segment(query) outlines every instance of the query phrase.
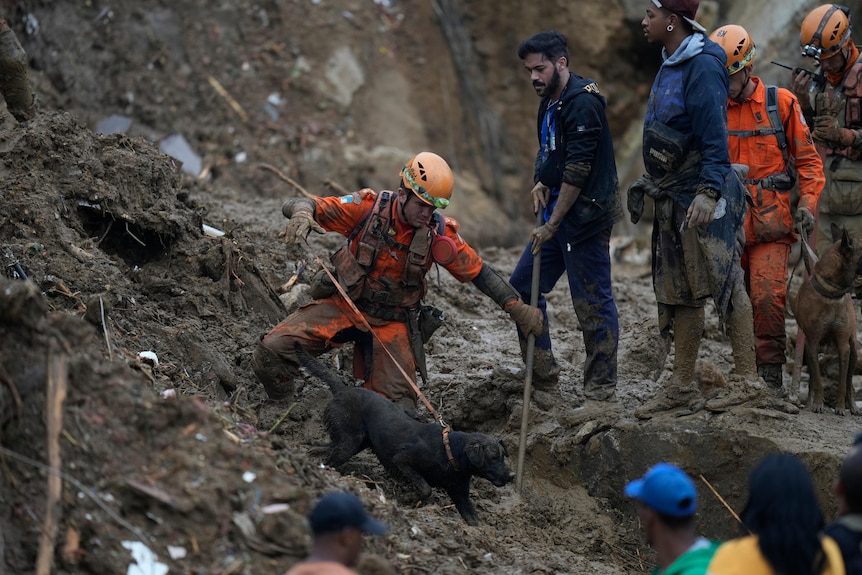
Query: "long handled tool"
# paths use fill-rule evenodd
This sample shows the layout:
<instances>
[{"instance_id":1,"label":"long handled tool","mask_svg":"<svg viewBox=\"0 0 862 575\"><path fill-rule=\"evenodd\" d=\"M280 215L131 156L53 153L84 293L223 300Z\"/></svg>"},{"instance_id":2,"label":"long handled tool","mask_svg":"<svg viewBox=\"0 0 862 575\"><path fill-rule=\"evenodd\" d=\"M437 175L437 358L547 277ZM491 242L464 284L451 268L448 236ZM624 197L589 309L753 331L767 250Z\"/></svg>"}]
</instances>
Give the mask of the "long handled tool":
<instances>
[{"instance_id":1,"label":"long handled tool","mask_svg":"<svg viewBox=\"0 0 862 575\"><path fill-rule=\"evenodd\" d=\"M522 483L529 415L534 362L535 342L535 335L531 332L527 337L527 342L525 364L525 382L523 398L522 416L516 475L516 489L520 490ZM534 307L538 306L540 275L541 251L534 258L533 264L530 305ZM536 228L540 227L543 223L543 211L541 207L537 214Z\"/></svg>"}]
</instances>

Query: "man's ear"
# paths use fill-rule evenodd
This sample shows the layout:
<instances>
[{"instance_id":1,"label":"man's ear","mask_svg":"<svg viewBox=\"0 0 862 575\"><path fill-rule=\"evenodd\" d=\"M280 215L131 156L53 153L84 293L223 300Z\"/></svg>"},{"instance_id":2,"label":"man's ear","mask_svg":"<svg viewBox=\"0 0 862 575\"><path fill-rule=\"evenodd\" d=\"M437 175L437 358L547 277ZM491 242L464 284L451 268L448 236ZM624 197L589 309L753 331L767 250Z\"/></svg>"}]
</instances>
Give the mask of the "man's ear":
<instances>
[{"instance_id":1,"label":"man's ear","mask_svg":"<svg viewBox=\"0 0 862 575\"><path fill-rule=\"evenodd\" d=\"M559 66L558 70L562 71L562 70L567 68L568 66L568 61L566 57L562 56L557 61Z\"/></svg>"}]
</instances>

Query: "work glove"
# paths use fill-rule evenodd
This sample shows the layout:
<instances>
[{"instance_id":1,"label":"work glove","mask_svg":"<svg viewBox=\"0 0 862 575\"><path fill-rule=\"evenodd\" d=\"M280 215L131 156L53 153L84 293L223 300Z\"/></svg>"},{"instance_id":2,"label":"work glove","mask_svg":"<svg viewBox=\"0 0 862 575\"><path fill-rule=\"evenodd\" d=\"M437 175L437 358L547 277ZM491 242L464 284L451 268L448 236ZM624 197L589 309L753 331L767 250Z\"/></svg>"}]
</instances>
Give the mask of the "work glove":
<instances>
[{"instance_id":1,"label":"work glove","mask_svg":"<svg viewBox=\"0 0 862 575\"><path fill-rule=\"evenodd\" d=\"M807 236L813 232L815 222L814 217L808 209L804 207L798 207L794 216L794 222L802 228Z\"/></svg>"},{"instance_id":2,"label":"work glove","mask_svg":"<svg viewBox=\"0 0 862 575\"><path fill-rule=\"evenodd\" d=\"M836 116L830 115L819 115L814 118L813 127L811 133L813 138L834 148L843 148L852 146L856 138L856 132L852 130L841 127Z\"/></svg>"},{"instance_id":3,"label":"work glove","mask_svg":"<svg viewBox=\"0 0 862 575\"><path fill-rule=\"evenodd\" d=\"M696 227L702 225L707 225L713 221L717 200L710 195L714 194L717 195L717 192L710 190L705 192L698 192L695 196L687 211L686 220L688 227Z\"/></svg>"},{"instance_id":4,"label":"work glove","mask_svg":"<svg viewBox=\"0 0 862 575\"><path fill-rule=\"evenodd\" d=\"M284 242L291 245L296 243L298 238L306 239L311 229L317 233L322 234L326 232L314 219L313 212L303 209L295 209L284 231Z\"/></svg>"},{"instance_id":5,"label":"work glove","mask_svg":"<svg viewBox=\"0 0 862 575\"><path fill-rule=\"evenodd\" d=\"M636 224L642 216L644 208L644 197L646 194L647 186L652 184L647 176L641 176L630 185L627 191L627 208L630 214L630 219L633 224Z\"/></svg>"},{"instance_id":6,"label":"work glove","mask_svg":"<svg viewBox=\"0 0 862 575\"><path fill-rule=\"evenodd\" d=\"M557 232L560 226L548 222L543 225L534 229L530 236L531 248L531 252L533 256L538 255L541 249L541 245L552 238Z\"/></svg>"},{"instance_id":7,"label":"work glove","mask_svg":"<svg viewBox=\"0 0 862 575\"><path fill-rule=\"evenodd\" d=\"M527 335L532 334L536 336L541 335L544 329L543 322L543 313L536 307L530 306L518 298L507 303L504 308L510 315L520 330Z\"/></svg>"}]
</instances>

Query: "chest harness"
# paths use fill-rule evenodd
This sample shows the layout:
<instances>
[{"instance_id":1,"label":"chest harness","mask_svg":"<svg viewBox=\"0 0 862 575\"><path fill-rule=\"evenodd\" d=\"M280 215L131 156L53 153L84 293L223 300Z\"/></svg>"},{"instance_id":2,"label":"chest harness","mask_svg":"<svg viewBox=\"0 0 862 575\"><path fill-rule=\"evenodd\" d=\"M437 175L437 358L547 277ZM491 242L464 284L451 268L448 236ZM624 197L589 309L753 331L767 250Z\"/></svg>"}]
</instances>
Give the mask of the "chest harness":
<instances>
[{"instance_id":1,"label":"chest harness","mask_svg":"<svg viewBox=\"0 0 862 575\"><path fill-rule=\"evenodd\" d=\"M774 135L777 140L783 158L785 170L762 178L744 180L744 184L757 186L757 205L762 206L762 187L779 192L787 192L793 188L796 180L791 159L789 153L787 139L784 126L781 120L778 106L777 87L772 85L766 85L766 111L770 124L770 128L760 128L752 130L728 130L728 135L740 138Z\"/></svg>"},{"instance_id":2,"label":"chest harness","mask_svg":"<svg viewBox=\"0 0 862 575\"><path fill-rule=\"evenodd\" d=\"M432 228L416 230L409 245L402 244L394 239L395 232L393 226L396 194L383 190L378 195L370 211L357 225L348 238L348 243L331 257L339 279L351 298L362 311L374 317L389 321L404 320L404 310L418 307L427 290L426 275L434 261L430 251L435 234L444 235L443 218L435 212L432 218ZM402 262L400 274L392 277L383 270L377 269L378 260L383 250L388 251L396 261Z\"/></svg>"}]
</instances>

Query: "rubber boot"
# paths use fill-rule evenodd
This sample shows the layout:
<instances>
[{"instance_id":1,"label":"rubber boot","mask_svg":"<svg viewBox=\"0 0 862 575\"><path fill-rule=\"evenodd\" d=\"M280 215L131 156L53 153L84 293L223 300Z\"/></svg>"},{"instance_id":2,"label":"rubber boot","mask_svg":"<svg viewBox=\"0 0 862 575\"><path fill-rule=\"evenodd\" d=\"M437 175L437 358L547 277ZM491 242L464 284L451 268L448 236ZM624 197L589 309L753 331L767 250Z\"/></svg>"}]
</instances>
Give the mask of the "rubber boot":
<instances>
[{"instance_id":1,"label":"rubber boot","mask_svg":"<svg viewBox=\"0 0 862 575\"><path fill-rule=\"evenodd\" d=\"M553 388L558 382L561 369L550 349L546 349L534 348L533 363L533 374L532 385L537 389L545 390ZM526 365L527 355L527 341L519 339L522 359ZM527 370L523 370L524 376Z\"/></svg>"},{"instance_id":2,"label":"rubber boot","mask_svg":"<svg viewBox=\"0 0 862 575\"><path fill-rule=\"evenodd\" d=\"M777 363L770 363L768 364L758 364L757 369L758 374L772 389L781 390L783 387L783 364Z\"/></svg>"},{"instance_id":3,"label":"rubber boot","mask_svg":"<svg viewBox=\"0 0 862 575\"><path fill-rule=\"evenodd\" d=\"M731 297L731 309L727 320L728 334L731 341L734 364L734 374L746 379L758 379L756 362L754 340L753 312L751 303L741 280L734 285Z\"/></svg>"},{"instance_id":4,"label":"rubber boot","mask_svg":"<svg viewBox=\"0 0 862 575\"><path fill-rule=\"evenodd\" d=\"M286 360L266 346L261 342L256 349L252 361L252 368L258 379L263 385L268 397L273 400L283 399L293 394L295 387L294 380L299 371L298 366Z\"/></svg>"},{"instance_id":5,"label":"rubber boot","mask_svg":"<svg viewBox=\"0 0 862 575\"><path fill-rule=\"evenodd\" d=\"M699 410L702 406L702 398L695 379L695 365L704 328L704 309L698 307L676 306L674 312L673 329L674 349L673 374L665 386L657 393L655 397L635 410L635 416L641 419L649 419L658 413L684 407L691 412Z\"/></svg>"}]
</instances>

